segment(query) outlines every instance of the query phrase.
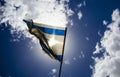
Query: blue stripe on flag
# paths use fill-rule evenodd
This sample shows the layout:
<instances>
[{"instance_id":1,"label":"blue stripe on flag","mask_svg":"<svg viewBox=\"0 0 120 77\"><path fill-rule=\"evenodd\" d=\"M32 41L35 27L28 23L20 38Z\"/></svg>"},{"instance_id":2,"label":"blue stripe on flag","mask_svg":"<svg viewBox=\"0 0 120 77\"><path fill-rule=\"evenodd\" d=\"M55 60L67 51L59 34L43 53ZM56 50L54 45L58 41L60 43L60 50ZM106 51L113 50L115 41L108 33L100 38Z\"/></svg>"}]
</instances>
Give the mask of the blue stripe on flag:
<instances>
[{"instance_id":1,"label":"blue stripe on flag","mask_svg":"<svg viewBox=\"0 0 120 77\"><path fill-rule=\"evenodd\" d=\"M57 59L60 61L62 61L62 55L57 55Z\"/></svg>"},{"instance_id":2,"label":"blue stripe on flag","mask_svg":"<svg viewBox=\"0 0 120 77\"><path fill-rule=\"evenodd\" d=\"M44 32L44 33L51 34L64 36L65 34L65 30L56 29L44 27L36 26L38 25L33 25L33 28L37 28ZM26 21L28 20L24 20L23 19L24 23L25 21L28 26L32 26L32 22Z\"/></svg>"}]
</instances>

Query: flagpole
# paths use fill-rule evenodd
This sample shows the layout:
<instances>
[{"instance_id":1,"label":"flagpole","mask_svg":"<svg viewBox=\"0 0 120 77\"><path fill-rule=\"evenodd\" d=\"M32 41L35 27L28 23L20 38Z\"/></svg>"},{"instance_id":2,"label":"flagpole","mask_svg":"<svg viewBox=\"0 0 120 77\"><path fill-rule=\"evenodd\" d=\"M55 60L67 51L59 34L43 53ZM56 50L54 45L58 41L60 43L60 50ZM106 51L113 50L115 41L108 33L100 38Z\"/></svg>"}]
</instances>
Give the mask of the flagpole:
<instances>
[{"instance_id":1,"label":"flagpole","mask_svg":"<svg viewBox=\"0 0 120 77\"><path fill-rule=\"evenodd\" d=\"M65 30L65 35L64 42L62 55L62 59L60 63L59 76L60 77L61 77L61 73L62 69L63 59L64 53L65 43L67 31L67 26Z\"/></svg>"}]
</instances>

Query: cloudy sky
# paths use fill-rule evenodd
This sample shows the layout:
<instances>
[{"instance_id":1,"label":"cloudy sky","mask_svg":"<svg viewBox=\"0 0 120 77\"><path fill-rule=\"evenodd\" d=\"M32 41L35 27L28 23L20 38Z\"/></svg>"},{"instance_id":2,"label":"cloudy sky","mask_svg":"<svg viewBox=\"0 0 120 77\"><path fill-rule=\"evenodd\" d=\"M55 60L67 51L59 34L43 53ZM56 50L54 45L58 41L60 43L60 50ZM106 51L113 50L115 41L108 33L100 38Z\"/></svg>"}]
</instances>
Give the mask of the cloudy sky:
<instances>
[{"instance_id":1,"label":"cloudy sky","mask_svg":"<svg viewBox=\"0 0 120 77\"><path fill-rule=\"evenodd\" d=\"M67 34L65 49L63 64L62 70L61 77L119 77L120 75L120 0L28 0L0 0L0 77L58 77L60 63L57 61L52 59L41 50L42 49L37 38L30 34L26 25L22 20L31 18L33 21L42 23L55 26L67 26L68 29Z\"/></svg>"}]
</instances>

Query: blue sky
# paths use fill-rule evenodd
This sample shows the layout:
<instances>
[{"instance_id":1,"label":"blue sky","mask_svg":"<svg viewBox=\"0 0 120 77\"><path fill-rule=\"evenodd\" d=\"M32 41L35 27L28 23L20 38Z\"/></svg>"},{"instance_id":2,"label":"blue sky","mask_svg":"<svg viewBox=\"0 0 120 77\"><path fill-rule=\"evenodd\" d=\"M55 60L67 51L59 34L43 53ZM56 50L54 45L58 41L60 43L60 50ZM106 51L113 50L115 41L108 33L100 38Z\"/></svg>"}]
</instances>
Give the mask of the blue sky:
<instances>
[{"instance_id":1,"label":"blue sky","mask_svg":"<svg viewBox=\"0 0 120 77\"><path fill-rule=\"evenodd\" d=\"M55 18L62 19L64 20L61 22L57 21L62 25L67 25L68 29L65 49L64 60L61 77L103 77L116 77L120 76L116 71L120 70L119 68L114 70L111 71L113 72L107 72L104 70L109 70L110 63L113 63L113 67L119 67L119 61L120 60L111 58L109 59L113 61L107 63L106 57L108 58L113 56L113 55L118 58L120 58L113 54L111 54L112 50L118 53L119 55L120 49L120 44L119 46L120 41L117 42L119 43L114 43L115 41L113 40L116 36L118 40L120 40L119 35L120 29L119 31L120 26L119 22L120 12L119 13L120 7L120 1L118 0L70 0L66 0L67 11L71 10L70 14L65 14L68 20L64 19L64 15L61 11L61 10L57 12L55 9L55 14L60 14L62 18L58 18L59 16ZM13 21L15 16L17 22L17 18L23 17L24 19L24 12L19 12L15 14L17 15L11 14L11 11L5 11L1 9L6 8L8 7L1 7L0 10L0 77L58 77L59 66L60 62L53 60L46 55L42 52L39 44L34 44L30 41L34 41L32 37L25 37L25 35L21 33L23 31L19 26L14 28L14 20L12 24L8 21L10 20L9 12L13 17ZM5 6L7 2L7 0L4 4L4 0L1 1L1 6ZM22 5L26 5L21 3L22 4L14 5L19 8L18 9L22 7ZM93 52L98 51L96 50L101 48L100 52L103 52L101 53L97 52L97 54L93 54ZM35 12L31 12L33 13L27 13L29 18L29 14L33 15L37 17ZM81 14L81 18L79 19L78 13L80 12ZM99 47L95 48L97 43L99 43ZM112 35L106 34L105 36L105 32L108 32ZM107 69L103 69L103 67L105 63L106 64L105 68ZM118 24L116 25L119 25L114 29L114 25ZM66 10L60 5L62 9L62 10ZM44 20L42 16L40 21ZM113 41L112 45L111 46L110 40L111 42ZM2 13L7 12L6 15ZM4 22L1 21L5 18ZM13 1L14 4L17 1ZM27 25L23 24L21 25L25 26ZM106 27L110 25L110 28ZM101 65L100 62L104 62ZM98 67L102 68L100 69L96 68ZM114 30L115 32L116 33L114 36ZM95 60L98 58L98 61ZM107 46L105 45L110 44ZM60 8L55 8L58 9ZM54 20L55 16L53 19ZM48 23L50 22L45 22ZM103 58L102 60L100 59Z\"/></svg>"}]
</instances>

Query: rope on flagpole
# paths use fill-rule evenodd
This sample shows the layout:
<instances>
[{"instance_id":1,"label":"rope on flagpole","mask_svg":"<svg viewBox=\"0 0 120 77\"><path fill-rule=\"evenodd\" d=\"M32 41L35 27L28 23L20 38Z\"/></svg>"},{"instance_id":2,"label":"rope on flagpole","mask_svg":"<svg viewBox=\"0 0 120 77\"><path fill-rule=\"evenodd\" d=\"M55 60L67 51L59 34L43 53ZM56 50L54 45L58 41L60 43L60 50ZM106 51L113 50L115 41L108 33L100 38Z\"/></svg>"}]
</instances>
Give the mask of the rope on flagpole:
<instances>
[{"instance_id":1,"label":"rope on flagpole","mask_svg":"<svg viewBox=\"0 0 120 77\"><path fill-rule=\"evenodd\" d=\"M59 73L59 77L61 77L62 68L63 60L64 53L65 43L67 31L67 26L65 30L65 35L63 48L62 56L62 60L60 62L60 66Z\"/></svg>"}]
</instances>

